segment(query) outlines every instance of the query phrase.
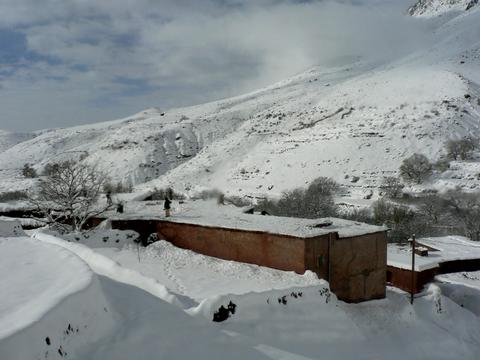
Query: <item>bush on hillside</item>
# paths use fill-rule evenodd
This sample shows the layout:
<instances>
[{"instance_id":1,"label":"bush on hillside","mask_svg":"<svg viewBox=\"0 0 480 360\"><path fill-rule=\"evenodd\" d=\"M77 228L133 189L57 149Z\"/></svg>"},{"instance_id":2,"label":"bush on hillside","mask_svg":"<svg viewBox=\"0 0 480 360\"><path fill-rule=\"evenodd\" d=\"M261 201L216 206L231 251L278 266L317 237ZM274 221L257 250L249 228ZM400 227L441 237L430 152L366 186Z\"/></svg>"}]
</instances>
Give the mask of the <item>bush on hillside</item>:
<instances>
[{"instance_id":1,"label":"bush on hillside","mask_svg":"<svg viewBox=\"0 0 480 360\"><path fill-rule=\"evenodd\" d=\"M12 191L8 192L0 193L0 202L6 202L10 201L23 200L28 198L27 193L23 191Z\"/></svg>"},{"instance_id":2,"label":"bush on hillside","mask_svg":"<svg viewBox=\"0 0 480 360\"><path fill-rule=\"evenodd\" d=\"M392 203L382 199L374 203L373 206L374 222L379 225L385 225L390 229L388 233L388 240L391 242L406 242L414 233L418 236L423 236L429 233L429 226L424 220L421 214L417 213L408 207Z\"/></svg>"},{"instance_id":3,"label":"bush on hillside","mask_svg":"<svg viewBox=\"0 0 480 360\"><path fill-rule=\"evenodd\" d=\"M163 200L167 197L171 200L183 200L186 198L183 194L175 192L171 187L166 187L168 188L163 188L159 189L155 188L148 198L152 200Z\"/></svg>"},{"instance_id":4,"label":"bush on hillside","mask_svg":"<svg viewBox=\"0 0 480 360\"><path fill-rule=\"evenodd\" d=\"M425 155L415 153L411 157L404 159L400 167L400 174L403 179L407 181L413 181L417 183L420 183L431 175L432 171L432 165L429 161Z\"/></svg>"},{"instance_id":5,"label":"bush on hillside","mask_svg":"<svg viewBox=\"0 0 480 360\"><path fill-rule=\"evenodd\" d=\"M284 192L279 200L277 201L267 199L262 201L257 205L256 209L260 211L266 211L270 214L279 216L283 216L305 218L318 218L323 217L336 216L338 212L338 208L334 202L333 195L339 188L337 183L330 178L320 177L315 180L309 185L307 189L298 188L293 190Z\"/></svg>"},{"instance_id":6,"label":"bush on hillside","mask_svg":"<svg viewBox=\"0 0 480 360\"><path fill-rule=\"evenodd\" d=\"M130 193L133 191L133 187L131 183L130 182L126 183L125 184L120 181L115 184L114 184L110 182L106 182L103 187L103 191L106 193L116 194L119 193Z\"/></svg>"},{"instance_id":7,"label":"bush on hillside","mask_svg":"<svg viewBox=\"0 0 480 360\"><path fill-rule=\"evenodd\" d=\"M26 163L23 168L22 171L22 175L27 178L35 178L37 177L37 173L36 171L30 164Z\"/></svg>"},{"instance_id":8,"label":"bush on hillside","mask_svg":"<svg viewBox=\"0 0 480 360\"><path fill-rule=\"evenodd\" d=\"M474 151L478 146L478 141L476 141L472 138L467 137L459 140L449 140L446 144L446 148L448 156L454 160L456 160L459 158L463 160L466 160L471 158Z\"/></svg>"},{"instance_id":9,"label":"bush on hillside","mask_svg":"<svg viewBox=\"0 0 480 360\"><path fill-rule=\"evenodd\" d=\"M380 188L387 197L392 198L400 198L402 195L402 189L405 187L397 177L385 177L380 186Z\"/></svg>"},{"instance_id":10,"label":"bush on hillside","mask_svg":"<svg viewBox=\"0 0 480 360\"><path fill-rule=\"evenodd\" d=\"M461 223L464 230L464 235L475 241L480 241L480 194L476 193L465 193L457 191L451 191L445 196L448 207L454 217Z\"/></svg>"}]
</instances>

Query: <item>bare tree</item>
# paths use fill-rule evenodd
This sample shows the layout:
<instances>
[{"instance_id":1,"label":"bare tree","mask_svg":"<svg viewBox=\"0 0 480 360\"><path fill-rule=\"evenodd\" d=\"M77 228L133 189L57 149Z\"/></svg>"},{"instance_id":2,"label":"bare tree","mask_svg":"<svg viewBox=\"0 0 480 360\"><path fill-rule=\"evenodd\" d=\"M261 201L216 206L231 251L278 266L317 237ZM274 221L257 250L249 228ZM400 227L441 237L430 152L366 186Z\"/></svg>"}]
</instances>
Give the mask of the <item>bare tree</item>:
<instances>
[{"instance_id":1,"label":"bare tree","mask_svg":"<svg viewBox=\"0 0 480 360\"><path fill-rule=\"evenodd\" d=\"M464 193L457 191L452 191L447 194L447 198L448 204L452 213L462 225L466 236L475 241L480 241L480 194Z\"/></svg>"},{"instance_id":2,"label":"bare tree","mask_svg":"<svg viewBox=\"0 0 480 360\"><path fill-rule=\"evenodd\" d=\"M423 235L428 233L429 229L423 218L420 214L416 213L409 207L395 204L382 199L381 199L373 204L374 222L380 225L386 225L389 229L387 234L389 242L404 242L414 233L418 235Z\"/></svg>"},{"instance_id":3,"label":"bare tree","mask_svg":"<svg viewBox=\"0 0 480 360\"><path fill-rule=\"evenodd\" d=\"M385 177L380 186L380 187L388 198L399 198L402 194L402 190L404 186L397 177L388 176L390 177Z\"/></svg>"},{"instance_id":4,"label":"bare tree","mask_svg":"<svg viewBox=\"0 0 480 360\"><path fill-rule=\"evenodd\" d=\"M450 140L446 143L446 147L448 155L456 161L459 156L461 160L466 160L471 158L473 152L477 146L477 142L472 138L468 137L458 140Z\"/></svg>"},{"instance_id":5,"label":"bare tree","mask_svg":"<svg viewBox=\"0 0 480 360\"><path fill-rule=\"evenodd\" d=\"M100 172L94 167L81 162L66 161L51 168L48 175L41 179L39 185L37 193L30 196L30 202L44 215L48 222L64 230L72 230L77 231L82 230L89 219L102 213L109 209L113 205L99 206L98 200L106 181L106 176Z\"/></svg>"},{"instance_id":6,"label":"bare tree","mask_svg":"<svg viewBox=\"0 0 480 360\"><path fill-rule=\"evenodd\" d=\"M425 155L415 153L411 157L404 159L400 167L400 174L402 178L408 181L414 181L420 183L425 179L431 175L432 171L432 165L429 161Z\"/></svg>"},{"instance_id":7,"label":"bare tree","mask_svg":"<svg viewBox=\"0 0 480 360\"><path fill-rule=\"evenodd\" d=\"M439 223L440 218L445 212L446 204L446 200L441 197L437 195L430 195L423 198L421 203L419 207L420 211L426 218L430 222L435 225Z\"/></svg>"},{"instance_id":8,"label":"bare tree","mask_svg":"<svg viewBox=\"0 0 480 360\"><path fill-rule=\"evenodd\" d=\"M264 200L257 205L257 209L265 211L273 215L306 218L315 218L333 216L337 215L338 209L334 201L333 194L338 188L338 184L330 178L321 177L314 180L307 189L299 188L284 192L278 201Z\"/></svg>"}]
</instances>

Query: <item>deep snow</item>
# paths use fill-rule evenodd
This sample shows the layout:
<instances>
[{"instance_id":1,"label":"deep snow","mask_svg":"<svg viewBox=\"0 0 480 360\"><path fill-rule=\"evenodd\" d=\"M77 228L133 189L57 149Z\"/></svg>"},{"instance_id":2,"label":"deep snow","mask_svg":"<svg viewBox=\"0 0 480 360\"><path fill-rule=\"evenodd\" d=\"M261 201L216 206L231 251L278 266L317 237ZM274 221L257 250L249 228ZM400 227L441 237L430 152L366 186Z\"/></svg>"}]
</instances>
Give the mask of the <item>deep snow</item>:
<instances>
[{"instance_id":1,"label":"deep snow","mask_svg":"<svg viewBox=\"0 0 480 360\"><path fill-rule=\"evenodd\" d=\"M388 288L386 299L357 304L346 304L338 300L328 289L328 284L311 274L301 275L211 258L180 249L162 241L140 250L132 244L126 233L105 229L94 232L88 237L71 237L69 242L35 230L33 239L22 237L0 239L0 263L8 269L15 267L16 271L2 279L2 288L9 287L24 295L0 300L2 329L10 314L17 314L17 319L24 319L24 330L11 332L9 336L0 338L0 356L9 360L33 358L62 359L59 350L70 359L150 359L154 356L163 359L332 359L402 359L406 356L413 359L475 359L480 349L480 324L475 305L480 299L478 291L462 297L445 284L432 285L416 299L413 307L409 304L407 294ZM226 306L231 301L236 305L236 311L223 323L212 322L213 315L221 305ZM31 303L49 305L35 316L30 312L9 311ZM122 240L107 245L102 241L105 237Z\"/></svg>"}]
</instances>

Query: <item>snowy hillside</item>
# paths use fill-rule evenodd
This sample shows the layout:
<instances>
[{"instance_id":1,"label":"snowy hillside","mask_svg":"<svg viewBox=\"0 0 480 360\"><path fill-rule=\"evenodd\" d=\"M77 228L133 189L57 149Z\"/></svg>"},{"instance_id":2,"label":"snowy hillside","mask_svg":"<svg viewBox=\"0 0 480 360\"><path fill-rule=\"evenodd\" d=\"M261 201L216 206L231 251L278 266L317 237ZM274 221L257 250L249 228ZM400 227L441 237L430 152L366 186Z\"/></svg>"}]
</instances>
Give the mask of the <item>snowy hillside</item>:
<instances>
[{"instance_id":1,"label":"snowy hillside","mask_svg":"<svg viewBox=\"0 0 480 360\"><path fill-rule=\"evenodd\" d=\"M451 11L461 12L463 11L467 11L471 9L479 4L479 0L419 0L417 3L408 9L409 14L413 16L428 17L436 16L444 14Z\"/></svg>"},{"instance_id":2,"label":"snowy hillside","mask_svg":"<svg viewBox=\"0 0 480 360\"><path fill-rule=\"evenodd\" d=\"M424 153L431 161L436 161L445 153L444 144L448 139L480 135L480 46L478 39L480 28L480 7L474 7L462 16L430 22L432 33L427 47L392 62L374 64L358 61L348 66L327 68L316 67L278 83L250 94L201 105L164 111L152 108L124 119L98 124L46 131L33 139L20 143L0 153L0 191L28 188L33 181L21 177L20 170L24 163L32 163L40 171L46 164L74 157L81 157L105 170L114 182L132 183L141 191L147 192L153 188L169 185L182 192L208 187L215 187L232 194L256 196L277 195L286 189L301 186L320 176L329 176L345 186L347 197L361 198L375 190L384 176L395 175L403 159L416 152ZM426 186L440 188L459 186L471 190L480 188L477 175L480 171L480 162L458 162L448 171L433 178ZM431 21L421 17L413 21Z\"/></svg>"},{"instance_id":3,"label":"snowy hillside","mask_svg":"<svg viewBox=\"0 0 480 360\"><path fill-rule=\"evenodd\" d=\"M32 133L25 133L11 132L5 131L0 129L0 152L2 152L8 149L17 144L28 140L36 136Z\"/></svg>"}]
</instances>

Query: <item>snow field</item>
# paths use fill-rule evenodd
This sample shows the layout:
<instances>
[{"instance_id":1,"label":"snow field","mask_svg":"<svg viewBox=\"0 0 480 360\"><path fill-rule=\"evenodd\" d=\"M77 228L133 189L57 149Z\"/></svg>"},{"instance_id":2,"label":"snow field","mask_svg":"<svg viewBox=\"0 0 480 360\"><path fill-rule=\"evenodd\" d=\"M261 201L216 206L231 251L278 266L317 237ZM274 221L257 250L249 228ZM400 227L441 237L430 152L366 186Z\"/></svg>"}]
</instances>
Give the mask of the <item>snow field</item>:
<instances>
[{"instance_id":1,"label":"snow field","mask_svg":"<svg viewBox=\"0 0 480 360\"><path fill-rule=\"evenodd\" d=\"M480 344L480 328L477 316L443 295L439 287L432 285L424 294L416 299L413 308L404 293L388 291L386 299L356 304L346 304L337 300L325 286L314 286L306 288L295 288L240 295L230 295L217 297L205 300L196 308L189 310L191 314L211 319L221 305L226 307L230 301L237 305L235 314L219 325L226 332L241 338L248 338L256 348L265 350L274 358L297 359L403 359L407 357L414 359L476 359Z\"/></svg>"}]
</instances>

